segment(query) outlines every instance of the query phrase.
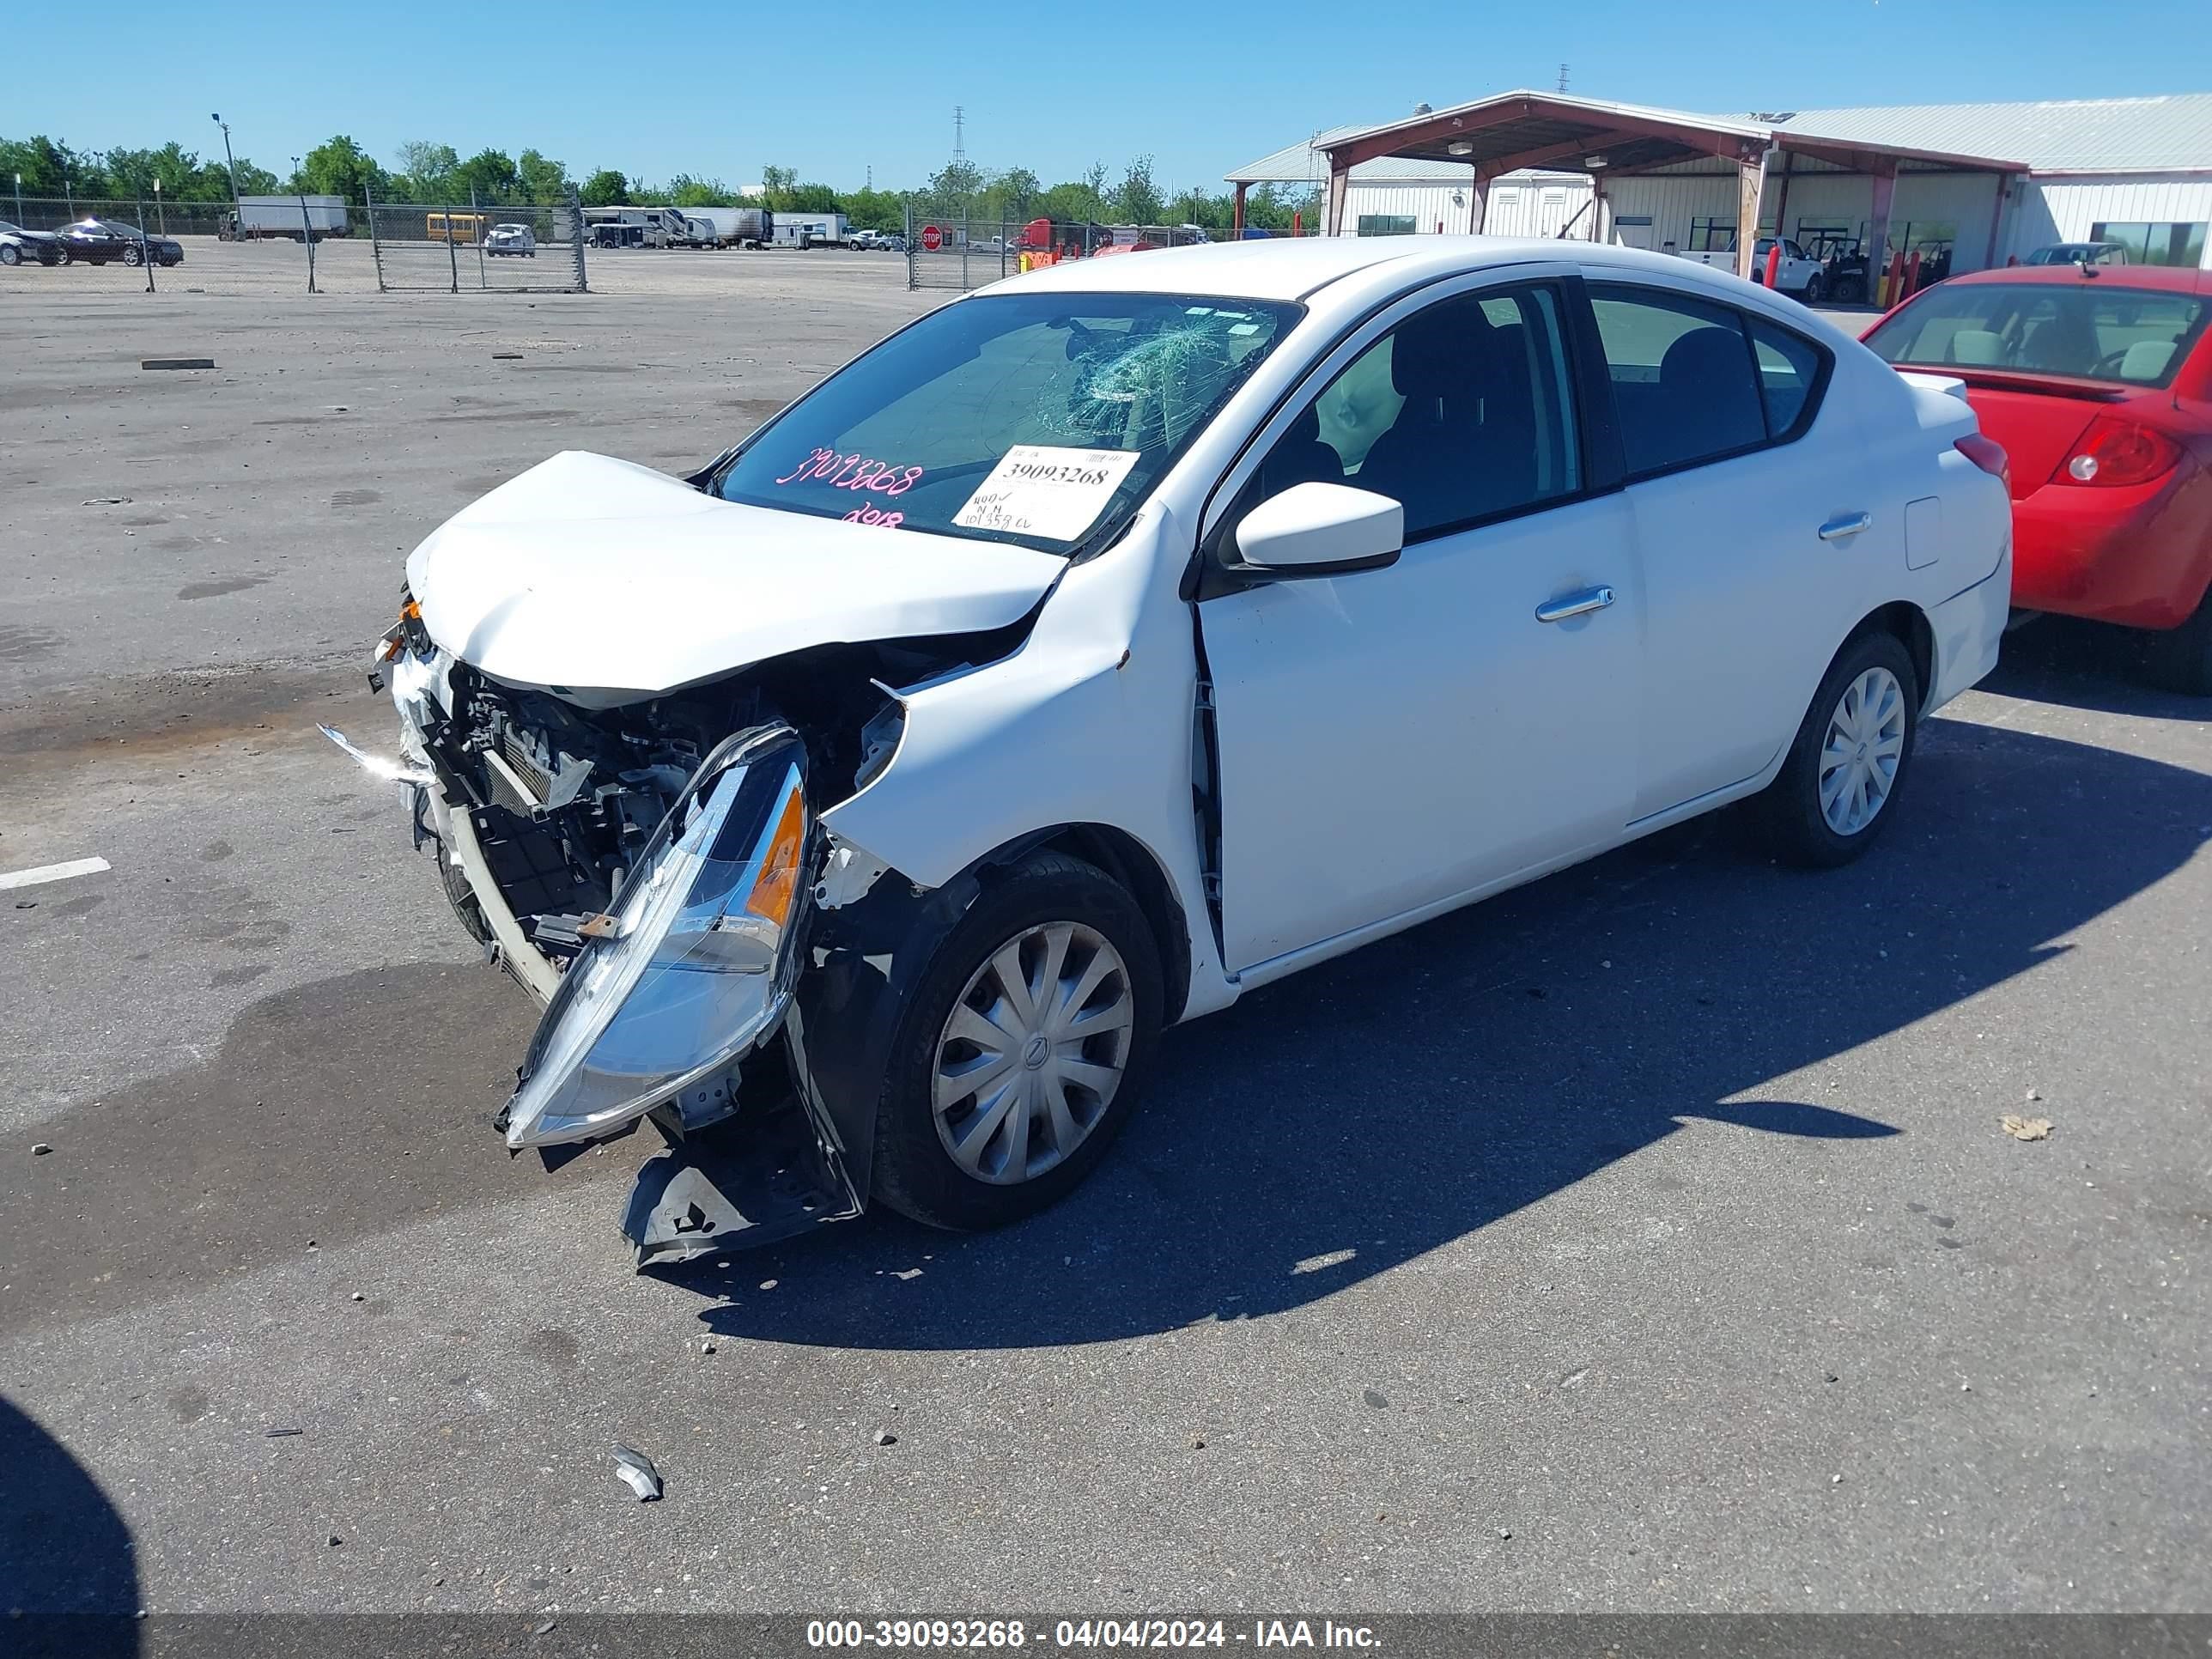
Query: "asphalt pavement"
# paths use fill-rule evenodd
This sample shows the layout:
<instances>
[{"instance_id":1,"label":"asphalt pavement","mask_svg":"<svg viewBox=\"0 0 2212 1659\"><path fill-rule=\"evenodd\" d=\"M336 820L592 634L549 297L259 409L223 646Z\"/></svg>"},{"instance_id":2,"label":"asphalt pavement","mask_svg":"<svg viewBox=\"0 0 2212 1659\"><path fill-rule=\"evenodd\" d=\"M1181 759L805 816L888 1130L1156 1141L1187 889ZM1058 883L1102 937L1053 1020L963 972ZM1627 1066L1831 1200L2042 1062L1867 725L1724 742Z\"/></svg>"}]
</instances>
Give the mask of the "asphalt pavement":
<instances>
[{"instance_id":1,"label":"asphalt pavement","mask_svg":"<svg viewBox=\"0 0 2212 1659\"><path fill-rule=\"evenodd\" d=\"M2212 708L2144 689L2121 641L2055 623L2012 635L1996 678L1929 726L1899 821L1859 866L1814 876L1770 866L1727 817L1688 826L1295 978L1170 1036L1147 1103L1098 1176L1060 1208L1005 1233L957 1238L876 1215L796 1244L658 1278L634 1275L616 1223L646 1135L545 1173L491 1132L533 1013L453 924L399 806L314 735L317 719L389 738L362 672L414 542L470 498L554 450L586 447L672 469L704 459L922 305L888 262L730 257L679 292L523 297L161 292L15 279L1 289L0 873L88 858L110 868L0 895L0 1605L156 1611L1204 1610L2202 1610L2212 1604L2212 1199L2208 1126ZM616 1441L655 1461L666 1496L641 1505L615 1475ZM213 372L142 371L167 356L213 356ZM2047 1139L2014 1139L2004 1115L2048 1119Z\"/></svg>"}]
</instances>

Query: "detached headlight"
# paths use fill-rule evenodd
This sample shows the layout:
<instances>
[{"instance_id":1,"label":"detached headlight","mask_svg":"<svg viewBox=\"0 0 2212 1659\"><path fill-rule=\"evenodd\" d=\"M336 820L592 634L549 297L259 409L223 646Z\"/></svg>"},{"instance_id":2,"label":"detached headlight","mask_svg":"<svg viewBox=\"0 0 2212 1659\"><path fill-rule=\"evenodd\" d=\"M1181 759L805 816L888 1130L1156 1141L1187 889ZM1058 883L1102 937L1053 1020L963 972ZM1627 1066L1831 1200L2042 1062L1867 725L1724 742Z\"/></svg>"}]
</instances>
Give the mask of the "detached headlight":
<instances>
[{"instance_id":1,"label":"detached headlight","mask_svg":"<svg viewBox=\"0 0 2212 1659\"><path fill-rule=\"evenodd\" d=\"M534 1036L520 1088L507 1106L506 1140L513 1149L600 1136L728 1066L773 1029L787 1010L800 963L796 937L816 831L805 795L805 752L794 733L781 726L734 735L709 754L647 846L615 902L566 973Z\"/></svg>"}]
</instances>

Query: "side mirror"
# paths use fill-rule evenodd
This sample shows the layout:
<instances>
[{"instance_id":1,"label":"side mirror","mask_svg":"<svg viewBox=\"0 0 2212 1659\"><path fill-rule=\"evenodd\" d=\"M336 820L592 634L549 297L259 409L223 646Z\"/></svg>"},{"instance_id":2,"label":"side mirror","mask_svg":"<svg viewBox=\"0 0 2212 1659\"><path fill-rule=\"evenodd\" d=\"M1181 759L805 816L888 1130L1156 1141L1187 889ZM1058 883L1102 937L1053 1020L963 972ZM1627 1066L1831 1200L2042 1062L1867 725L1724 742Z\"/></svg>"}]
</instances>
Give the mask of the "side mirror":
<instances>
[{"instance_id":1,"label":"side mirror","mask_svg":"<svg viewBox=\"0 0 2212 1659\"><path fill-rule=\"evenodd\" d=\"M1373 492L1340 484L1315 482L1297 484L1260 503L1245 515L1235 531L1234 542L1245 571L1275 578L1325 577L1387 567L1397 561L1403 546L1403 508L1398 501Z\"/></svg>"}]
</instances>

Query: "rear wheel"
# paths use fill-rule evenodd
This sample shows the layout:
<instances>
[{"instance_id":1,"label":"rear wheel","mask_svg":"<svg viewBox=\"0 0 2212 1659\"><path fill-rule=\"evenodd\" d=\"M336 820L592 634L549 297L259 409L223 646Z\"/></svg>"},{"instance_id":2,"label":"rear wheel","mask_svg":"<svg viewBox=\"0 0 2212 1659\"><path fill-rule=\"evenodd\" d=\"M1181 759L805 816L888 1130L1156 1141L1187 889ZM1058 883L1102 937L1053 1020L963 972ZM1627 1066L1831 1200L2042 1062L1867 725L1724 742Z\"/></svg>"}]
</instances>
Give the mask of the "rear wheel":
<instances>
[{"instance_id":1,"label":"rear wheel","mask_svg":"<svg viewBox=\"0 0 2212 1659\"><path fill-rule=\"evenodd\" d=\"M1861 857L1891 817L1915 747L1921 694L1911 653L1893 635L1877 631L1856 636L1840 652L1814 696L1778 777L1759 799L1776 855L1807 867L1834 867Z\"/></svg>"},{"instance_id":2,"label":"rear wheel","mask_svg":"<svg viewBox=\"0 0 2212 1659\"><path fill-rule=\"evenodd\" d=\"M21 263L21 256L20 249L14 243L0 244L0 265L15 266Z\"/></svg>"},{"instance_id":3,"label":"rear wheel","mask_svg":"<svg viewBox=\"0 0 2212 1659\"><path fill-rule=\"evenodd\" d=\"M879 1101L872 1188L889 1206L925 1224L962 1231L1000 1225L1033 1213L1062 1196L1091 1172L1134 1108L1160 1026L1164 993L1157 946L1133 896L1099 869L1075 859L1044 853L986 890L938 946L902 1013Z\"/></svg>"},{"instance_id":4,"label":"rear wheel","mask_svg":"<svg viewBox=\"0 0 2212 1659\"><path fill-rule=\"evenodd\" d=\"M2212 591L2208 591L2194 612L2179 628L2151 636L2149 667L2154 681L2166 689L2195 696L2212 696Z\"/></svg>"},{"instance_id":5,"label":"rear wheel","mask_svg":"<svg viewBox=\"0 0 2212 1659\"><path fill-rule=\"evenodd\" d=\"M123 256L124 263L131 267L137 267L144 262L144 254L143 249L134 246L126 249Z\"/></svg>"}]
</instances>

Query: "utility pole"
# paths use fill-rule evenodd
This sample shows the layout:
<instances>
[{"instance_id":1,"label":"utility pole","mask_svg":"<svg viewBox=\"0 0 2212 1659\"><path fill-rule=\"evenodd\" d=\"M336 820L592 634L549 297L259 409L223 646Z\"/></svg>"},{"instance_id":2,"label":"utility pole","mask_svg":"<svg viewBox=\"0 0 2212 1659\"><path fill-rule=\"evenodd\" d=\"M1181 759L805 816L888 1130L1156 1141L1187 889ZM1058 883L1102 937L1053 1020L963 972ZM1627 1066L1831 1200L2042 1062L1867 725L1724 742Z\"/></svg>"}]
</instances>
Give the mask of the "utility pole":
<instances>
[{"instance_id":1,"label":"utility pole","mask_svg":"<svg viewBox=\"0 0 2212 1659\"><path fill-rule=\"evenodd\" d=\"M242 198L240 192L236 167L232 149L229 129L218 114L211 114L211 118L222 130L225 145L227 165L234 191L234 203L237 228L242 231Z\"/></svg>"},{"instance_id":2,"label":"utility pole","mask_svg":"<svg viewBox=\"0 0 2212 1659\"><path fill-rule=\"evenodd\" d=\"M1569 70L1570 65L1564 62L1559 64L1557 85L1557 90L1561 94L1565 94L1568 88Z\"/></svg>"},{"instance_id":3,"label":"utility pole","mask_svg":"<svg viewBox=\"0 0 2212 1659\"><path fill-rule=\"evenodd\" d=\"M955 143L952 159L956 161L965 161L964 139L964 106L956 105L953 113L955 124Z\"/></svg>"}]
</instances>

